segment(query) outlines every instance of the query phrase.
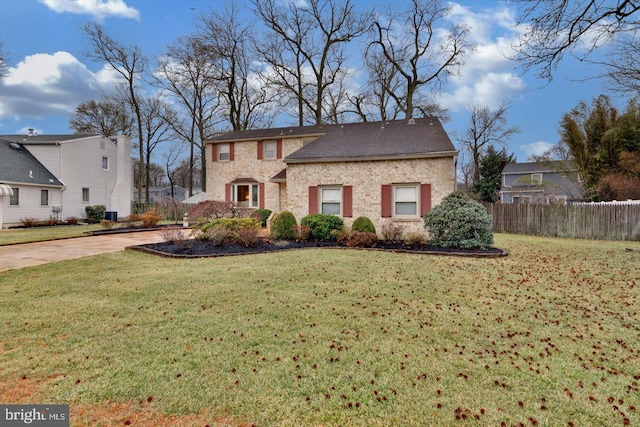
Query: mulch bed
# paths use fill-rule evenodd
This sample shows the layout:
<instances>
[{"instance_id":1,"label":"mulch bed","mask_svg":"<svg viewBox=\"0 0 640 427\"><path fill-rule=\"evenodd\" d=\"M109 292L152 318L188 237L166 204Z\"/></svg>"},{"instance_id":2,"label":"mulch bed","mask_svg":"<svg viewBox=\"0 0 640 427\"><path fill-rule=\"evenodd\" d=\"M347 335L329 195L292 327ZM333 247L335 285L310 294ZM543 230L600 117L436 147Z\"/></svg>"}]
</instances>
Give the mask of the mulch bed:
<instances>
[{"instance_id":1,"label":"mulch bed","mask_svg":"<svg viewBox=\"0 0 640 427\"><path fill-rule=\"evenodd\" d=\"M191 258L214 257L275 252L287 250L318 248L329 248L375 250L404 253L411 253L437 255L446 255L476 257L497 257L506 256L507 252L499 248L477 249L463 249L447 248L425 245L411 245L381 241L371 248L351 248L333 241L306 241L302 242L290 241L273 241L269 239L263 239L256 247L247 247L233 243L227 243L217 246L209 242L203 242L195 240L189 240L182 243L167 242L134 246L128 247L127 249L168 257L181 258Z\"/></svg>"}]
</instances>

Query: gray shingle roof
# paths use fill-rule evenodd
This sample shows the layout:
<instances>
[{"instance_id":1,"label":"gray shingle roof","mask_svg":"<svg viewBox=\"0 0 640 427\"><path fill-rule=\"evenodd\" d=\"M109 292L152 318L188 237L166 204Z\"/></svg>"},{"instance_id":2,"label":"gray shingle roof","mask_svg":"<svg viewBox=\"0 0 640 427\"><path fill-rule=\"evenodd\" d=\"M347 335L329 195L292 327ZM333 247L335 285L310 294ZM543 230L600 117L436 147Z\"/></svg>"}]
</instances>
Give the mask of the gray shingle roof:
<instances>
[{"instance_id":1,"label":"gray shingle roof","mask_svg":"<svg viewBox=\"0 0 640 427\"><path fill-rule=\"evenodd\" d=\"M20 183L51 186L63 186L64 184L60 181L33 156L24 145L13 143L5 139L0 139L0 183Z\"/></svg>"},{"instance_id":2,"label":"gray shingle roof","mask_svg":"<svg viewBox=\"0 0 640 427\"><path fill-rule=\"evenodd\" d=\"M417 158L443 154L452 155L457 152L437 117L414 119L412 125L406 120L399 120L383 122L366 122L337 125L328 125L276 128L272 129L241 131L217 137L207 141L213 143L307 136L318 137L284 159L285 163L368 160L398 158Z\"/></svg>"},{"instance_id":3,"label":"gray shingle roof","mask_svg":"<svg viewBox=\"0 0 640 427\"><path fill-rule=\"evenodd\" d=\"M539 162L517 163L507 163L504 168L502 174L518 174L560 172L576 171L574 161L568 160L566 161L551 161Z\"/></svg>"},{"instance_id":4,"label":"gray shingle roof","mask_svg":"<svg viewBox=\"0 0 640 427\"><path fill-rule=\"evenodd\" d=\"M45 135L33 135L31 136L22 134L24 135L0 135L0 138L6 140L14 142L30 144L28 143L48 143L63 142L71 140L80 139L96 136L100 135L76 134Z\"/></svg>"}]
</instances>

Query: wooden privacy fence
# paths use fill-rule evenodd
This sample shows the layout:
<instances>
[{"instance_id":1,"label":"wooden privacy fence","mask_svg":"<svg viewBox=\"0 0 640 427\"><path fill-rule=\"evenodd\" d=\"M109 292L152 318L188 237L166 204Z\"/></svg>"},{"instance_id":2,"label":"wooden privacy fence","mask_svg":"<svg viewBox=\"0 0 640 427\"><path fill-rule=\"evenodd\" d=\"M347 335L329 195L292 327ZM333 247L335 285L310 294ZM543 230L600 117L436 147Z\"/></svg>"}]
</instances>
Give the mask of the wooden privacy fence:
<instances>
[{"instance_id":1,"label":"wooden privacy fence","mask_svg":"<svg viewBox=\"0 0 640 427\"><path fill-rule=\"evenodd\" d=\"M640 240L640 205L636 204L616 205L579 205L533 204L529 203L517 204L494 204L486 203L485 207L493 219L493 231L500 232L555 237L607 240Z\"/></svg>"}]
</instances>

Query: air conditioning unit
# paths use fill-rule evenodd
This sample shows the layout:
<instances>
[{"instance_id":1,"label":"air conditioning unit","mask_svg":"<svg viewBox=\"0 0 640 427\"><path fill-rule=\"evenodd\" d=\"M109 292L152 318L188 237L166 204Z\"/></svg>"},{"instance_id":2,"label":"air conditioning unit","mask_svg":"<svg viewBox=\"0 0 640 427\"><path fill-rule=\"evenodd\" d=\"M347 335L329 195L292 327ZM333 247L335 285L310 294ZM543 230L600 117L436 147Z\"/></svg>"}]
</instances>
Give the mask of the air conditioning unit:
<instances>
[{"instance_id":1,"label":"air conditioning unit","mask_svg":"<svg viewBox=\"0 0 640 427\"><path fill-rule=\"evenodd\" d=\"M61 206L52 206L52 212L55 213L60 213L61 211Z\"/></svg>"}]
</instances>

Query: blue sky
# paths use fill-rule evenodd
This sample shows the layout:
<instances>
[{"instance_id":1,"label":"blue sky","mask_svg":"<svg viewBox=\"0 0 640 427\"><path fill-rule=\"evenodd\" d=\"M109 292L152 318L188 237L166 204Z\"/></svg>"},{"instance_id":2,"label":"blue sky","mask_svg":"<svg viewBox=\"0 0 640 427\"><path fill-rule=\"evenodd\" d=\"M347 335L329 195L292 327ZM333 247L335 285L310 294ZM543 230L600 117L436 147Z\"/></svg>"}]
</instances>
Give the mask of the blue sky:
<instances>
[{"instance_id":1,"label":"blue sky","mask_svg":"<svg viewBox=\"0 0 640 427\"><path fill-rule=\"evenodd\" d=\"M193 31L195 17L212 9L221 11L226 0L1 0L0 5L0 40L9 59L9 75L0 80L0 134L26 133L29 127L41 134L70 134L69 117L79 103L100 97L100 90L113 86L114 73L85 57L87 46L86 39L80 27L91 21L100 22L110 36L124 44L136 44L150 57L157 56L178 37L187 35ZM505 101L510 103L508 118L510 125L518 126L522 132L509 139L507 150L516 154L518 161L525 161L531 153L539 154L558 141L558 124L562 116L582 100L588 101L604 91L602 80L584 78L597 76L601 71L571 58L562 63L550 83L537 79L533 72L522 75L516 63L506 58L522 27L516 27L513 5L496 0L460 0L450 3L453 13L449 19L469 25L472 40L477 46L477 52L469 58L461 76L452 78L439 95L439 103L448 109L451 119L445 126L456 146L455 134L464 132L469 119L468 107L474 103L495 108ZM395 8L404 8L409 0L353 0L358 8L367 9L372 5L382 9L389 3ZM614 98L614 103L622 108L626 104L625 100ZM252 8L249 0L237 0L240 5ZM357 42L352 49L362 49Z\"/></svg>"}]
</instances>

